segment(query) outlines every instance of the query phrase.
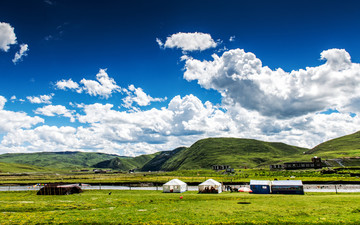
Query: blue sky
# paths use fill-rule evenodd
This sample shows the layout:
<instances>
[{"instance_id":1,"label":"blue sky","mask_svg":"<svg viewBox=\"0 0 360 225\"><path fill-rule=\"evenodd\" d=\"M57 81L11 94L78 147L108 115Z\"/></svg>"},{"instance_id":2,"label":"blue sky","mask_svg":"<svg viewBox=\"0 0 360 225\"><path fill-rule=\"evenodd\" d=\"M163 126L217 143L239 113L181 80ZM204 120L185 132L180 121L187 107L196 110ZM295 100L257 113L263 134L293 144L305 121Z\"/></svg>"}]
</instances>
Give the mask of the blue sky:
<instances>
[{"instance_id":1,"label":"blue sky","mask_svg":"<svg viewBox=\"0 0 360 225\"><path fill-rule=\"evenodd\" d=\"M0 138L0 153L12 152L59 151L95 151L131 155L138 155L190 145L201 138L212 137L230 137L253 138L268 141L279 141L298 146L311 147L324 141L357 131L360 123L358 116L359 105L360 55L359 3L355 1L129 1L69 1L41 0L33 1L5 0L0 3Z\"/></svg>"}]
</instances>

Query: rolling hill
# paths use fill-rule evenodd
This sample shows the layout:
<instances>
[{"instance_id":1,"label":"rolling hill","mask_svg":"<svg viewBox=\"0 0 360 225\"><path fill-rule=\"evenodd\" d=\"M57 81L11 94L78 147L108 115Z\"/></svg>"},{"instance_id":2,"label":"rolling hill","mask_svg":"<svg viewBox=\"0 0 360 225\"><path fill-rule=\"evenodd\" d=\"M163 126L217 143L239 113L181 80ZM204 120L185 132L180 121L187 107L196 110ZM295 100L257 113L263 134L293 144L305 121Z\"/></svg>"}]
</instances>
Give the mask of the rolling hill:
<instances>
[{"instance_id":1,"label":"rolling hill","mask_svg":"<svg viewBox=\"0 0 360 225\"><path fill-rule=\"evenodd\" d=\"M103 161L96 164L91 167L98 168L108 168L118 170L126 171L132 169L139 169L141 168L147 163L155 157L160 154L162 154L160 152L156 153L147 155L142 155L135 157L118 157Z\"/></svg>"},{"instance_id":2,"label":"rolling hill","mask_svg":"<svg viewBox=\"0 0 360 225\"><path fill-rule=\"evenodd\" d=\"M45 167L63 169L74 169L89 168L93 165L100 162L114 158L118 157L118 155L113 155L101 153L81 152L39 152L37 153L9 153L0 155L0 162L21 164L38 166L39 167Z\"/></svg>"},{"instance_id":3,"label":"rolling hill","mask_svg":"<svg viewBox=\"0 0 360 225\"><path fill-rule=\"evenodd\" d=\"M312 149L306 152L308 154L316 154L321 157L322 156L333 157L337 158L340 157L344 157L348 156L349 157L360 156L360 131L355 133L337 138L327 141L318 145Z\"/></svg>"},{"instance_id":4,"label":"rolling hill","mask_svg":"<svg viewBox=\"0 0 360 225\"><path fill-rule=\"evenodd\" d=\"M250 139L228 138L209 138L207 139L199 140L190 147L181 151L170 158L161 166L161 170L194 169L210 169L212 165L229 165L234 168L255 167L263 166L280 162L286 159L296 158L297 156L301 156L303 152L308 149L287 145L282 143L276 143L266 142Z\"/></svg>"},{"instance_id":5,"label":"rolling hill","mask_svg":"<svg viewBox=\"0 0 360 225\"><path fill-rule=\"evenodd\" d=\"M360 166L360 131L355 133L337 138L327 141L318 145L312 149L306 152L306 154L316 155L317 156L327 160L327 164L330 166L337 166L335 167L344 166Z\"/></svg>"},{"instance_id":6,"label":"rolling hill","mask_svg":"<svg viewBox=\"0 0 360 225\"><path fill-rule=\"evenodd\" d=\"M41 172L49 172L49 169L44 167L40 167L31 165L18 164L14 163L8 163L0 162L0 173L22 173Z\"/></svg>"},{"instance_id":7,"label":"rolling hill","mask_svg":"<svg viewBox=\"0 0 360 225\"><path fill-rule=\"evenodd\" d=\"M135 157L124 157L102 153L68 152L49 152L21 154L22 153L0 155L0 162L23 164L16 166L25 168L30 165L37 166L33 169L37 170L41 167L64 169L101 168L110 168L116 170L126 171L130 169L135 169L143 171L165 171L193 169L210 169L212 165L228 165L234 168L243 168L266 167L271 164L275 164L293 161L310 161L310 158L315 155L324 159L328 159L328 165L338 166L351 165L360 165L360 131L353 134L330 140L321 144L310 150L277 142L267 142L251 139L229 138L209 138L200 140L189 147L181 147L171 151L165 151L147 155L143 155ZM2 168L9 168L9 164L5 164ZM29 166L28 170L32 170Z\"/></svg>"}]
</instances>

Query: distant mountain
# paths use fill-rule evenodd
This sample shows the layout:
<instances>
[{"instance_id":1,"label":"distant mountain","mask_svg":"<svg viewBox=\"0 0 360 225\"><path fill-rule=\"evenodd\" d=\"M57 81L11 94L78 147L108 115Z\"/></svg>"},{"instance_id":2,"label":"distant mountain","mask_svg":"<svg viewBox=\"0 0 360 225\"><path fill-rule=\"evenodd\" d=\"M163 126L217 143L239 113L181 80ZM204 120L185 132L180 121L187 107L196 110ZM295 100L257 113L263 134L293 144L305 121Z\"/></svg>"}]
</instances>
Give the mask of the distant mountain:
<instances>
[{"instance_id":1,"label":"distant mountain","mask_svg":"<svg viewBox=\"0 0 360 225\"><path fill-rule=\"evenodd\" d=\"M101 153L77 152L54 152L32 153L23 154L21 153L12 153L0 155L0 162L8 163L27 164L22 166L27 170L40 170L36 167L47 167L53 169L109 168L116 170L126 171L130 169L135 169L142 171L166 171L192 169L210 169L212 165L228 165L234 168L243 168L266 167L271 164L295 161L310 161L310 158L315 155L324 159L328 159L327 164L337 166L360 165L360 131L353 134L334 139L323 143L310 150L305 148L298 147L276 142L267 142L251 139L229 138L209 138L200 140L189 147L181 147L171 151L165 151L147 155L143 155L135 157L123 157L116 155L112 155ZM7 172L10 164L0 164L0 172L4 167ZM28 165L37 166L27 168ZM22 167L20 164L16 167Z\"/></svg>"},{"instance_id":2,"label":"distant mountain","mask_svg":"<svg viewBox=\"0 0 360 225\"><path fill-rule=\"evenodd\" d=\"M309 150L307 149L293 146L282 143L265 142L251 139L227 138L209 138L207 139L199 140L190 147L182 150L168 159L161 167L162 170L193 169L210 169L212 165L228 165L234 168L255 167L268 165L272 163L277 163L283 160L299 157L301 157L303 152Z\"/></svg>"},{"instance_id":3,"label":"distant mountain","mask_svg":"<svg viewBox=\"0 0 360 225\"><path fill-rule=\"evenodd\" d=\"M119 157L118 155L114 155L101 153L85 152L40 152L38 153L9 153L0 155L0 162L11 163L24 164L37 166L42 167L46 167L62 169L74 169L89 168L93 165L102 161L108 160L114 158Z\"/></svg>"},{"instance_id":4,"label":"distant mountain","mask_svg":"<svg viewBox=\"0 0 360 225\"><path fill-rule=\"evenodd\" d=\"M165 165L167 161L179 154L187 149L186 147L179 147L172 151L164 151L157 155L151 160L144 165L141 169L143 171L159 171L166 170L163 166Z\"/></svg>"},{"instance_id":5,"label":"distant mountain","mask_svg":"<svg viewBox=\"0 0 360 225\"><path fill-rule=\"evenodd\" d=\"M118 157L103 161L93 165L92 167L97 168L108 168L116 170L120 170L124 171L134 169L141 169L144 165L150 161L155 157L160 154L161 154L159 151L158 153L146 155L142 155L135 157Z\"/></svg>"}]
</instances>

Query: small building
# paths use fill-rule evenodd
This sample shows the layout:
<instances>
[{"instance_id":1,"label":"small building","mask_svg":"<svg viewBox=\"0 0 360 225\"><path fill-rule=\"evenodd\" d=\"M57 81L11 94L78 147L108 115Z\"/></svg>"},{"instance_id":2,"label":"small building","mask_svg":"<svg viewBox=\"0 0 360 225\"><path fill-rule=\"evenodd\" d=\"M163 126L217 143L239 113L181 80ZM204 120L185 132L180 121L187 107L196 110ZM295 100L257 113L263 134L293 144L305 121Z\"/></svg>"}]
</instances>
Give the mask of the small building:
<instances>
[{"instance_id":1,"label":"small building","mask_svg":"<svg viewBox=\"0 0 360 225\"><path fill-rule=\"evenodd\" d=\"M75 184L63 185L65 184L46 184L45 186L40 189L37 193L37 195L66 195L78 193L82 193L83 192L79 185Z\"/></svg>"},{"instance_id":2,"label":"small building","mask_svg":"<svg viewBox=\"0 0 360 225\"><path fill-rule=\"evenodd\" d=\"M271 181L267 180L250 180L250 188L252 192L252 193L257 194L270 194L271 192Z\"/></svg>"},{"instance_id":3,"label":"small building","mask_svg":"<svg viewBox=\"0 0 360 225\"><path fill-rule=\"evenodd\" d=\"M198 188L199 192L197 193L221 193L222 191L222 187L221 183L218 182L212 179L209 179L204 182L200 184L199 184Z\"/></svg>"},{"instance_id":4,"label":"small building","mask_svg":"<svg viewBox=\"0 0 360 225\"><path fill-rule=\"evenodd\" d=\"M163 192L166 193L181 193L187 191L187 185L186 183L182 181L177 179L173 179L163 185Z\"/></svg>"},{"instance_id":5,"label":"small building","mask_svg":"<svg viewBox=\"0 0 360 225\"><path fill-rule=\"evenodd\" d=\"M276 181L272 181L271 188L271 192L274 194L304 194L303 185L303 184L301 180L274 180Z\"/></svg>"},{"instance_id":6,"label":"small building","mask_svg":"<svg viewBox=\"0 0 360 225\"><path fill-rule=\"evenodd\" d=\"M275 165L270 165L270 169L273 170L279 170L283 169L284 165L282 164L273 164Z\"/></svg>"},{"instance_id":7,"label":"small building","mask_svg":"<svg viewBox=\"0 0 360 225\"><path fill-rule=\"evenodd\" d=\"M225 170L230 168L230 166L228 165L212 165L212 169L215 170Z\"/></svg>"},{"instance_id":8,"label":"small building","mask_svg":"<svg viewBox=\"0 0 360 225\"><path fill-rule=\"evenodd\" d=\"M270 164L270 168L271 170L284 169L288 170L301 169L318 169L323 167L321 159L315 156L311 160L311 162L287 162L283 164L271 165Z\"/></svg>"}]
</instances>

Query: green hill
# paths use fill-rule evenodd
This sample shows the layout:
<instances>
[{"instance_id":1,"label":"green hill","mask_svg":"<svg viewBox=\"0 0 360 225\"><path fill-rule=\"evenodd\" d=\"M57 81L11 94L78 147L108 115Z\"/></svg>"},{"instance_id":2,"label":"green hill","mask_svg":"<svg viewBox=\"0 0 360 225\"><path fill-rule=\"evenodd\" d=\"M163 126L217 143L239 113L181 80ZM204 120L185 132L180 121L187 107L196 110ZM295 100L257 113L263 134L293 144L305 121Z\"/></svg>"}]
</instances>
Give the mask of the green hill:
<instances>
[{"instance_id":1,"label":"green hill","mask_svg":"<svg viewBox=\"0 0 360 225\"><path fill-rule=\"evenodd\" d=\"M144 165L141 169L143 171L159 171L164 170L163 166L166 162L167 161L181 152L187 149L186 147L180 147L172 151L164 151L157 155L151 160Z\"/></svg>"},{"instance_id":2,"label":"green hill","mask_svg":"<svg viewBox=\"0 0 360 225\"><path fill-rule=\"evenodd\" d=\"M158 153L147 155L142 155L135 157L118 157L100 162L92 166L92 167L99 168L109 168L117 170L121 170L124 171L132 169L139 169L141 168L147 163L159 154L161 153L159 151Z\"/></svg>"},{"instance_id":3,"label":"green hill","mask_svg":"<svg viewBox=\"0 0 360 225\"><path fill-rule=\"evenodd\" d=\"M329 159L330 165L335 166L356 166L360 165L360 131L355 133L337 138L327 141L318 145L312 149L306 152L306 154L311 154L325 159Z\"/></svg>"},{"instance_id":4,"label":"green hill","mask_svg":"<svg viewBox=\"0 0 360 225\"><path fill-rule=\"evenodd\" d=\"M43 167L39 167L31 165L18 164L14 163L8 163L0 162L0 173L20 173L39 172L47 172L50 170L48 169Z\"/></svg>"},{"instance_id":5,"label":"green hill","mask_svg":"<svg viewBox=\"0 0 360 225\"><path fill-rule=\"evenodd\" d=\"M267 142L251 139L229 138L209 138L198 141L188 148L181 147L171 151L158 152L153 154L134 157L120 157L116 155L112 155L100 153L80 152L54 152L32 153L23 154L19 153L4 154L0 156L0 162L23 164L17 166L17 168L32 165L37 167L22 168L25 170L40 170L38 167L45 167L55 169L109 168L126 171L130 169L135 169L143 171L165 171L195 169L210 169L212 165L228 165L234 168L243 168L266 167L271 164L275 164L294 161L310 161L310 158L315 155L327 161L328 166L360 165L360 131L353 134L334 139L323 143L310 150L277 142ZM10 167L15 165L8 164L0 167L0 171L7 171L11 172Z\"/></svg>"},{"instance_id":6,"label":"green hill","mask_svg":"<svg viewBox=\"0 0 360 225\"><path fill-rule=\"evenodd\" d=\"M337 138L327 141L318 145L306 153L311 154L317 154L320 156L324 155L329 156L339 157L343 157L350 156L348 157L356 156L360 156L360 131L355 133Z\"/></svg>"},{"instance_id":7,"label":"green hill","mask_svg":"<svg viewBox=\"0 0 360 225\"><path fill-rule=\"evenodd\" d=\"M180 152L167 160L161 167L162 170L193 169L210 169L212 165L229 165L234 168L255 167L263 166L284 161L292 160L295 158L302 157L304 151L307 151L308 149L287 145L282 143L276 143L266 142L250 139L228 138L209 138L198 141L190 147Z\"/></svg>"},{"instance_id":8,"label":"green hill","mask_svg":"<svg viewBox=\"0 0 360 225\"><path fill-rule=\"evenodd\" d=\"M102 161L108 160L119 156L101 153L83 152L41 152L39 153L12 153L4 154L0 155L0 162L11 163L23 164L32 165L40 167L45 167L63 169L74 169L89 168L93 165Z\"/></svg>"}]
</instances>

